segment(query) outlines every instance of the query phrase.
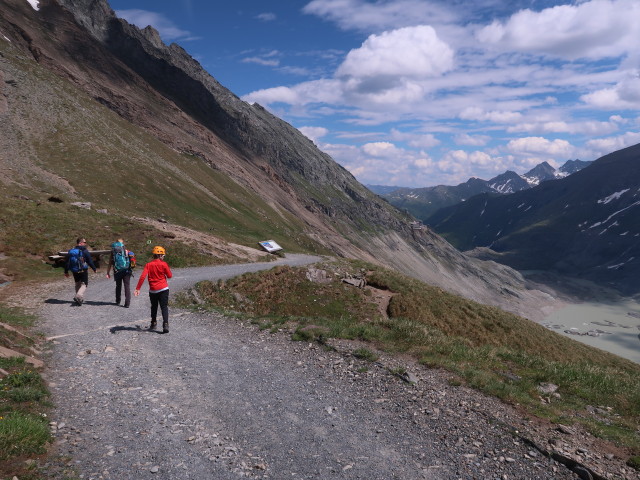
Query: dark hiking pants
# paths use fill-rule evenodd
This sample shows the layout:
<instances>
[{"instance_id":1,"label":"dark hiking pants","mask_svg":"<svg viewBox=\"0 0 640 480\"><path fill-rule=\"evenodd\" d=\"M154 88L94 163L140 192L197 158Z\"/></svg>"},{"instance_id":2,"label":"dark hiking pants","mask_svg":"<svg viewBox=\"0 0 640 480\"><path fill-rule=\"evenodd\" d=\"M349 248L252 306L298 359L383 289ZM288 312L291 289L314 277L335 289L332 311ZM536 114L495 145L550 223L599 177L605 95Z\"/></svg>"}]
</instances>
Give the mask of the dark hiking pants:
<instances>
[{"instance_id":1,"label":"dark hiking pants","mask_svg":"<svg viewBox=\"0 0 640 480\"><path fill-rule=\"evenodd\" d=\"M124 306L127 307L130 305L131 297L130 282L132 275L130 271L125 271L121 272L114 273L114 278L116 283L115 294L115 300L118 305L121 300L121 294L123 285L124 283L124 287L125 301Z\"/></svg>"},{"instance_id":2,"label":"dark hiking pants","mask_svg":"<svg viewBox=\"0 0 640 480\"><path fill-rule=\"evenodd\" d=\"M155 293L149 293L149 297L151 302L151 316L152 322L156 322L157 317L158 305L160 308L163 320L163 325L164 323L168 324L169 316L168 308L169 290L165 290Z\"/></svg>"}]
</instances>

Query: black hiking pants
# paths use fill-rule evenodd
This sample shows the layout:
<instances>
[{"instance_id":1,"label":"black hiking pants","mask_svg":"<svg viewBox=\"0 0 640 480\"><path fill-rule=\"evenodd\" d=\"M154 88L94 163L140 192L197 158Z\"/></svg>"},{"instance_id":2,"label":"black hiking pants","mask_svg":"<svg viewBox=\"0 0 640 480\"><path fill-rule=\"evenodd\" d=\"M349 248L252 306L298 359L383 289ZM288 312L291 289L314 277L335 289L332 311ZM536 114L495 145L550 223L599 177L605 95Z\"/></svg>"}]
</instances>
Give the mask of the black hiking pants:
<instances>
[{"instance_id":1,"label":"black hiking pants","mask_svg":"<svg viewBox=\"0 0 640 480\"><path fill-rule=\"evenodd\" d=\"M115 301L118 305L121 300L122 287L124 286L125 301L124 306L129 307L131 299L130 281L132 276L131 270L125 270L121 272L116 272L114 275L114 279L116 283L115 294Z\"/></svg>"},{"instance_id":2,"label":"black hiking pants","mask_svg":"<svg viewBox=\"0 0 640 480\"><path fill-rule=\"evenodd\" d=\"M163 320L163 324L168 324L169 316L168 307L169 291L168 289L160 292L154 293L149 292L149 296L151 303L151 316L152 322L156 322L157 317L158 305L160 308Z\"/></svg>"}]
</instances>

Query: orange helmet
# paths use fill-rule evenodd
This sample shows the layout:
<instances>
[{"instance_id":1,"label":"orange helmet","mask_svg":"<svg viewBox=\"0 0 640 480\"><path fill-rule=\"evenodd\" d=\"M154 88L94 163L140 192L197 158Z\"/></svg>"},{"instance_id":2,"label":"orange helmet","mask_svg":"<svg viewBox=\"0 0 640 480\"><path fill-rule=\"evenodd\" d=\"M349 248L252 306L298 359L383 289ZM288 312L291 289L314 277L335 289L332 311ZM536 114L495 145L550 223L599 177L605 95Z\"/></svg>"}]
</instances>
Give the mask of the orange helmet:
<instances>
[{"instance_id":1,"label":"orange helmet","mask_svg":"<svg viewBox=\"0 0 640 480\"><path fill-rule=\"evenodd\" d=\"M155 246L153 249L152 253L155 254L160 255L164 255L166 254L165 249L161 246Z\"/></svg>"}]
</instances>

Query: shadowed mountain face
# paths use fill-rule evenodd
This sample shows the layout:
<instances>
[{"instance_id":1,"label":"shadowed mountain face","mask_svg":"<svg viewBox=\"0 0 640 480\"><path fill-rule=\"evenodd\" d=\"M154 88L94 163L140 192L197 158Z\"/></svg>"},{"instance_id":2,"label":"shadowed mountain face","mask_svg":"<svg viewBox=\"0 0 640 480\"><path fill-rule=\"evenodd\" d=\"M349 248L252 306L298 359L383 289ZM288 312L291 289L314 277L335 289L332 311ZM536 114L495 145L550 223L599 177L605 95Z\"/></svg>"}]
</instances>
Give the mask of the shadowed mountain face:
<instances>
[{"instance_id":1,"label":"shadowed mountain face","mask_svg":"<svg viewBox=\"0 0 640 480\"><path fill-rule=\"evenodd\" d=\"M457 204L482 193L509 194L528 189L546 181L563 178L588 166L591 162L576 160L569 160L557 170L546 162L541 163L522 176L512 171L507 171L489 180L484 180L477 178L471 178L467 182L454 186L439 185L434 187L414 188L398 188L379 186L369 186L371 190L387 199L391 204L402 210L406 210L412 215L426 223L431 223L430 217L440 209Z\"/></svg>"},{"instance_id":2,"label":"shadowed mountain face","mask_svg":"<svg viewBox=\"0 0 640 480\"><path fill-rule=\"evenodd\" d=\"M480 195L458 205L441 210L430 219L432 227L464 251L484 246L492 250L480 249L475 252L477 256L492 259L519 269L554 270L565 274L580 275L600 283L615 287L628 294L636 294L640 289L640 144L607 155L593 162L589 167L557 181L545 182L534 188L505 196Z\"/></svg>"},{"instance_id":3,"label":"shadowed mountain face","mask_svg":"<svg viewBox=\"0 0 640 480\"><path fill-rule=\"evenodd\" d=\"M116 17L105 0L41 0L36 11L25 0L0 0L0 113L2 127L0 163L7 174L0 179L5 195L27 195L40 201L54 195L65 201L91 201L96 208L107 208L112 215L165 218L168 222L204 231L215 231L221 240L255 246L257 241L272 238L290 249L340 255L380 263L469 298L527 315L538 310L540 292L525 289L522 277L510 268L464 256L431 230L411 230L410 218L373 194L296 129L259 106L247 104L221 85L178 45L165 46L151 26L141 30Z\"/></svg>"}]
</instances>

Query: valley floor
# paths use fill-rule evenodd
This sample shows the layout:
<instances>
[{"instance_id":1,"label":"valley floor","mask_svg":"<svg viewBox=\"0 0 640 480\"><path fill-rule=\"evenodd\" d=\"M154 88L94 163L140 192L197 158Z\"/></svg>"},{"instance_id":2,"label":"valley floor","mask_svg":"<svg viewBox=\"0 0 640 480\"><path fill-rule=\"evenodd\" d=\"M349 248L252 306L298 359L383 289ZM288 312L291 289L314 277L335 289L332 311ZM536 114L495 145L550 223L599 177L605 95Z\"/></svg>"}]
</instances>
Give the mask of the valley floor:
<instances>
[{"instance_id":1,"label":"valley floor","mask_svg":"<svg viewBox=\"0 0 640 480\"><path fill-rule=\"evenodd\" d=\"M554 295L564 299L564 305L549 311L540 323L548 328L573 339L640 364L640 298L623 297L613 290L602 287L588 281L538 272L528 274L524 272L527 276L547 285L555 291Z\"/></svg>"}]
</instances>

